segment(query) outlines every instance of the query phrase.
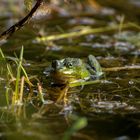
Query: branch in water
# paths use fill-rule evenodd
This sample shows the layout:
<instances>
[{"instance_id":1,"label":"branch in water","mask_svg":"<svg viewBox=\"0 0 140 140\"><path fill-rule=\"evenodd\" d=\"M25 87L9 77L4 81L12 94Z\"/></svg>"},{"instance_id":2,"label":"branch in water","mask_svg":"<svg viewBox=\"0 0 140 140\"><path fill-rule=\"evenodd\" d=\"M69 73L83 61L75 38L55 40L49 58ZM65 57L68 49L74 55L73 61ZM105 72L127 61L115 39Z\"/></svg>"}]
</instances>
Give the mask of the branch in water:
<instances>
[{"instance_id":1,"label":"branch in water","mask_svg":"<svg viewBox=\"0 0 140 140\"><path fill-rule=\"evenodd\" d=\"M112 70L112 72L124 70L140 70L140 66L138 65L132 65L134 66L129 66L119 67L105 68L103 68L103 71L107 72L111 72Z\"/></svg>"},{"instance_id":2,"label":"branch in water","mask_svg":"<svg viewBox=\"0 0 140 140\"><path fill-rule=\"evenodd\" d=\"M43 0L37 0L36 4L35 5L31 10L27 16L26 16L18 22L5 31L0 35L0 40L9 38L13 33L23 27L30 19L36 11L40 6L42 4Z\"/></svg>"}]
</instances>

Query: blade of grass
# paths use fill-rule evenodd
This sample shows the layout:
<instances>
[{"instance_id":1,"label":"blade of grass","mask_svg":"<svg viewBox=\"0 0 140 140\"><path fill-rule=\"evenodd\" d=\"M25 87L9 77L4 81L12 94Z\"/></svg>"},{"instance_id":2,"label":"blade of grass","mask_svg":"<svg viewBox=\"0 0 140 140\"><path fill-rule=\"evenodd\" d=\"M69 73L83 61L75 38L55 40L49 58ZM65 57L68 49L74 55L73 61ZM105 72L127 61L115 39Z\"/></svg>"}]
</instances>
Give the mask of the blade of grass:
<instances>
[{"instance_id":1,"label":"blade of grass","mask_svg":"<svg viewBox=\"0 0 140 140\"><path fill-rule=\"evenodd\" d=\"M10 74L11 79L14 79L13 73L10 65L8 64L6 64L7 69L9 76ZM0 54L2 59L6 62L6 58L4 54L3 53L2 49L0 47Z\"/></svg>"},{"instance_id":2,"label":"blade of grass","mask_svg":"<svg viewBox=\"0 0 140 140\"><path fill-rule=\"evenodd\" d=\"M26 72L26 71L22 65L21 64L21 68L24 75L26 79L26 81L30 86L34 86L33 85L30 81L27 73ZM19 62L19 59L15 53L15 57L10 57L8 56L4 58L14 61L16 64L17 66ZM9 69L9 68L8 67L8 69ZM10 70L9 71L10 73ZM11 78L12 78L12 77L11 76Z\"/></svg>"},{"instance_id":3,"label":"blade of grass","mask_svg":"<svg viewBox=\"0 0 140 140\"><path fill-rule=\"evenodd\" d=\"M19 63L17 69L16 83L15 88L15 97L16 101L18 98L19 88L19 84L21 73L21 69L23 57L23 53L24 49L23 46L22 46L20 54Z\"/></svg>"},{"instance_id":4,"label":"blade of grass","mask_svg":"<svg viewBox=\"0 0 140 140\"><path fill-rule=\"evenodd\" d=\"M6 99L6 101L8 108L10 104L9 101L9 88L6 88L6 95L5 93Z\"/></svg>"},{"instance_id":5,"label":"blade of grass","mask_svg":"<svg viewBox=\"0 0 140 140\"><path fill-rule=\"evenodd\" d=\"M123 14L120 18L119 31L119 33L121 33L123 28L125 16Z\"/></svg>"},{"instance_id":6,"label":"blade of grass","mask_svg":"<svg viewBox=\"0 0 140 140\"><path fill-rule=\"evenodd\" d=\"M81 129L82 129L87 126L87 122L88 123L86 118L84 117L80 117L82 118L78 118L74 124L68 129L69 130L65 132L64 135L63 139L61 140L70 140L72 135Z\"/></svg>"}]
</instances>

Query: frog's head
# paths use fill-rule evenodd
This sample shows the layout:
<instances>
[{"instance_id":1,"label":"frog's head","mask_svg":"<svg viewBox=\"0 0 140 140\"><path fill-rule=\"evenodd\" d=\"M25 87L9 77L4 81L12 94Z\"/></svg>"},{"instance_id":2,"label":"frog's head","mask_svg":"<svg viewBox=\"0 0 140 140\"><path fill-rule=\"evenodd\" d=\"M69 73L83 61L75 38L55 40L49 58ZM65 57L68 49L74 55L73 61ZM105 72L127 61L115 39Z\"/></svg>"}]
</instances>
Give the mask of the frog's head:
<instances>
[{"instance_id":1,"label":"frog's head","mask_svg":"<svg viewBox=\"0 0 140 140\"><path fill-rule=\"evenodd\" d=\"M77 81L82 79L83 80L89 78L89 73L86 69L85 63L80 59L78 58L64 58L66 59L58 60L53 60L52 64L53 74L53 78L57 81L58 79L65 80L67 79L68 82L77 82Z\"/></svg>"},{"instance_id":2,"label":"frog's head","mask_svg":"<svg viewBox=\"0 0 140 140\"><path fill-rule=\"evenodd\" d=\"M72 71L76 69L74 68L80 67L82 64L82 60L77 58L64 58L66 59L58 60L53 60L52 63L52 67L54 71L58 72L62 72L66 74L72 74Z\"/></svg>"}]
</instances>

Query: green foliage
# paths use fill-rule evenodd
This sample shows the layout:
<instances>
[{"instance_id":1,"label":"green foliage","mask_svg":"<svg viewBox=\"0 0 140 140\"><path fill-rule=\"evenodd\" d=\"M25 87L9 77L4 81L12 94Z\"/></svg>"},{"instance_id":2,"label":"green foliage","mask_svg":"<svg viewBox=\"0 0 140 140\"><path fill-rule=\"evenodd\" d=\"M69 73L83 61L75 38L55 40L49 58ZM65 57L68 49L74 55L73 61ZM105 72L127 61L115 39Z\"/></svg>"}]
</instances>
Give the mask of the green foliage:
<instances>
[{"instance_id":1,"label":"green foliage","mask_svg":"<svg viewBox=\"0 0 140 140\"><path fill-rule=\"evenodd\" d=\"M69 130L65 132L67 133L64 134L63 140L70 140L70 139L73 134L87 126L87 122L88 123L86 118L84 117L71 116L73 117L71 118L75 120L75 121L73 125L68 129Z\"/></svg>"},{"instance_id":2,"label":"green foliage","mask_svg":"<svg viewBox=\"0 0 140 140\"><path fill-rule=\"evenodd\" d=\"M5 60L12 60L17 65L16 72L16 76L14 76L15 74L13 72L10 64L6 63L7 76L10 78L6 79L9 81L7 84L8 84L7 87L10 87L9 86L10 81L15 81L15 91L13 91L13 105L19 100L20 96L21 88L24 88L22 87L21 86L21 81L22 75L25 77L26 82L30 85L32 84L30 82L28 76L23 66L22 67L23 55L23 50L24 50L23 46L22 46L20 54L20 58L14 57L8 57L4 55L1 49L0 50L0 59L1 59L6 62L8 62ZM9 89L9 88L7 88L6 91L6 96L7 104L9 105L8 97ZM23 74L21 75L22 72Z\"/></svg>"},{"instance_id":3,"label":"green foliage","mask_svg":"<svg viewBox=\"0 0 140 140\"><path fill-rule=\"evenodd\" d=\"M24 3L26 7L29 11L32 9L33 0L24 0Z\"/></svg>"}]
</instances>

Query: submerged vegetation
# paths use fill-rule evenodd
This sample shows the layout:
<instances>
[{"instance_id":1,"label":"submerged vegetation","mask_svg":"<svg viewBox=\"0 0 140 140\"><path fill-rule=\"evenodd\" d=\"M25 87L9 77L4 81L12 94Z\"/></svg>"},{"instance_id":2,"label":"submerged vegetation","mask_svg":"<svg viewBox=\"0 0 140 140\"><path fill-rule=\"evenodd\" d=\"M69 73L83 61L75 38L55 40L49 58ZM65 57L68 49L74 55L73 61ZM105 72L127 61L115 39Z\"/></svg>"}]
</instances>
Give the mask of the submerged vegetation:
<instances>
[{"instance_id":1,"label":"submerged vegetation","mask_svg":"<svg viewBox=\"0 0 140 140\"><path fill-rule=\"evenodd\" d=\"M125 4L129 6L128 10L123 4L123 0L116 1L108 0L103 1L97 0L70 1L70 0L59 1L53 0L48 1L38 0L24 0L23 6L18 0L8 1L3 0L0 2L5 8L0 9L4 14L0 14L0 33L1 31L0 40L0 97L0 139L29 139L68 140L72 139L87 140L116 140L125 139L127 140L140 139L140 73L140 33L139 18L137 18L140 14L139 10L140 4L137 0L132 1L126 0Z\"/></svg>"}]
</instances>

